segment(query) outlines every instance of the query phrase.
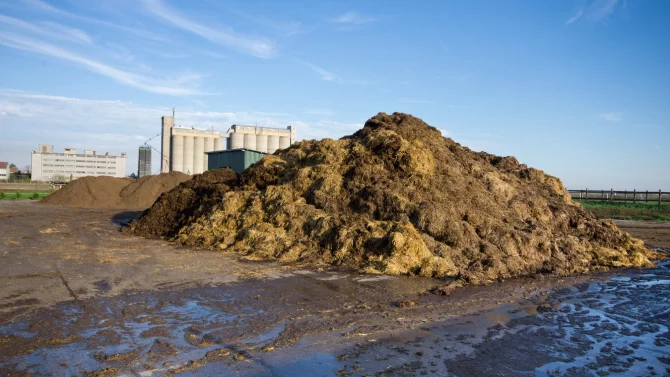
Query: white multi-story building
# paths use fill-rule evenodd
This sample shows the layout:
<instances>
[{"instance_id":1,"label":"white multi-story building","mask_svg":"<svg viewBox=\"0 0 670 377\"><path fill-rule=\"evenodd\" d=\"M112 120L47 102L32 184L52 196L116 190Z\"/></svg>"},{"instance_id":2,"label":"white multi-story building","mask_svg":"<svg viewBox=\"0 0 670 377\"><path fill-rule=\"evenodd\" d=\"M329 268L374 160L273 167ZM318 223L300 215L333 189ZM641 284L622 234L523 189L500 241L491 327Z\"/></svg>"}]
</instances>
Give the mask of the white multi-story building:
<instances>
[{"instance_id":1,"label":"white multi-story building","mask_svg":"<svg viewBox=\"0 0 670 377\"><path fill-rule=\"evenodd\" d=\"M32 174L31 179L34 181L46 181L63 179L68 180L86 176L101 176L124 177L126 168L126 155L124 152L119 156L113 156L108 153L102 154L96 154L96 152L87 150L82 154L78 154L75 148L65 148L63 153L58 153L53 151L53 145L40 145L37 151L33 150L31 156Z\"/></svg>"}]
</instances>

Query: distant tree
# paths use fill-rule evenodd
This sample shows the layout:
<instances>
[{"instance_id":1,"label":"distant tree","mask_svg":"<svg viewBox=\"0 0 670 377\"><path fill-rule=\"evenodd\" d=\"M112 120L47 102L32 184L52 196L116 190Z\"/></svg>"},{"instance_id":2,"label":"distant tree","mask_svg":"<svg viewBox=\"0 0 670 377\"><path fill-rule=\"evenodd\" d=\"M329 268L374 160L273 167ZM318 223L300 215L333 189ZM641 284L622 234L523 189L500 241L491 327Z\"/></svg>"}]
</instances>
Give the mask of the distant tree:
<instances>
[{"instance_id":1,"label":"distant tree","mask_svg":"<svg viewBox=\"0 0 670 377\"><path fill-rule=\"evenodd\" d=\"M56 174L51 177L50 182L55 183L60 183L65 182L68 180L67 176L66 176L62 174Z\"/></svg>"},{"instance_id":2,"label":"distant tree","mask_svg":"<svg viewBox=\"0 0 670 377\"><path fill-rule=\"evenodd\" d=\"M133 179L136 179L137 177L137 176L134 172L130 174L129 177Z\"/></svg>"},{"instance_id":3,"label":"distant tree","mask_svg":"<svg viewBox=\"0 0 670 377\"><path fill-rule=\"evenodd\" d=\"M16 168L16 165L14 163L10 163L9 166L9 168Z\"/></svg>"}]
</instances>

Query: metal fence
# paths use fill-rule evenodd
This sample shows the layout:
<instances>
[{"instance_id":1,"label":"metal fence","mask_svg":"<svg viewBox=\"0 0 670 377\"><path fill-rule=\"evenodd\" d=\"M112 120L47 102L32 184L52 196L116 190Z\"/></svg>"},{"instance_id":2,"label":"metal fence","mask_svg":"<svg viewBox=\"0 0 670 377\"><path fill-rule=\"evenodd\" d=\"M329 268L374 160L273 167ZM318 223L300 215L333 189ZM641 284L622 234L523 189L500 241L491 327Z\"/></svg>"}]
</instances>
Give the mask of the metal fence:
<instances>
[{"instance_id":1,"label":"metal fence","mask_svg":"<svg viewBox=\"0 0 670 377\"><path fill-rule=\"evenodd\" d=\"M582 190L568 190L572 198L577 200L610 201L615 201L647 203L658 203L659 205L664 202L670 202L670 192L664 192L661 190L656 191L640 190L626 190L622 191L610 189L611 190L598 190L584 189Z\"/></svg>"},{"instance_id":2,"label":"metal fence","mask_svg":"<svg viewBox=\"0 0 670 377\"><path fill-rule=\"evenodd\" d=\"M60 186L50 184L45 182L17 183L8 183L2 182L0 185L0 191L40 191L55 190L60 188Z\"/></svg>"}]
</instances>

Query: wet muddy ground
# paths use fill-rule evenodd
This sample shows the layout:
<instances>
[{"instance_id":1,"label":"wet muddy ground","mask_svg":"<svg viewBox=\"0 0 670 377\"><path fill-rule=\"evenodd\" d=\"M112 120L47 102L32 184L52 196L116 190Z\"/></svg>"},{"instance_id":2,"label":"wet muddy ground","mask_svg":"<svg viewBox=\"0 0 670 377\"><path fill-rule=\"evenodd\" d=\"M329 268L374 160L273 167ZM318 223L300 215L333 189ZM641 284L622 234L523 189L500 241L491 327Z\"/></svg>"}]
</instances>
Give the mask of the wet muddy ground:
<instances>
[{"instance_id":1,"label":"wet muddy ground","mask_svg":"<svg viewBox=\"0 0 670 377\"><path fill-rule=\"evenodd\" d=\"M223 376L412 376L416 375L489 376L659 376L670 375L670 271L666 262L656 269L583 277L518 279L485 287L464 287L448 297L429 294L426 290L443 282L430 279L357 274L353 272L245 261L230 254L177 247L162 241L147 240L119 233L119 225L139 214L114 211L40 206L25 202L0 202L0 375L73 376L161 376L172 375ZM654 247L670 248L670 225L631 222L619 224Z\"/></svg>"}]
</instances>

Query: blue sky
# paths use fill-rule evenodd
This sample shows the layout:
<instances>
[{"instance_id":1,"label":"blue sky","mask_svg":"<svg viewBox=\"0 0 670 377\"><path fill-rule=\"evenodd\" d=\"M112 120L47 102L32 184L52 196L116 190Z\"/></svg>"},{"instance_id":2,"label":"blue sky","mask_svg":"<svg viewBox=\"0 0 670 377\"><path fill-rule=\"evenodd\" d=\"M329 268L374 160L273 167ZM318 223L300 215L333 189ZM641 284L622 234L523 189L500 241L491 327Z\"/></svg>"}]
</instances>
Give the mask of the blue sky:
<instances>
[{"instance_id":1,"label":"blue sky","mask_svg":"<svg viewBox=\"0 0 670 377\"><path fill-rule=\"evenodd\" d=\"M176 106L177 124L224 130L234 123L278 126L297 125L299 138L337 138L353 132L377 112L408 112L423 119L466 147L502 155L515 155L520 161L561 178L568 188L670 190L670 36L670 2L659 0L491 1L237 1L117 0L109 2L77 0L7 0L0 2L0 158L24 166L30 163L30 150L42 144L128 154L128 173L136 169L137 147L160 131L160 115L169 115Z\"/></svg>"}]
</instances>

